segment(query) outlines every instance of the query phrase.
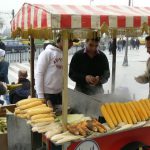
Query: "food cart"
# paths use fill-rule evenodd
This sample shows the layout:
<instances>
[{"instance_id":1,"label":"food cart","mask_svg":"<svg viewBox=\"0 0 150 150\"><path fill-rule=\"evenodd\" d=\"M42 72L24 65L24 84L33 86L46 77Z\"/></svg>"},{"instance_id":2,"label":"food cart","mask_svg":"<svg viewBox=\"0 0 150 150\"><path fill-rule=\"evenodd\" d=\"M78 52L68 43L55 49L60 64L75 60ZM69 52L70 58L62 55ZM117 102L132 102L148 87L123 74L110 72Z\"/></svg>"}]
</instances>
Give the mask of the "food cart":
<instances>
[{"instance_id":1,"label":"food cart","mask_svg":"<svg viewBox=\"0 0 150 150\"><path fill-rule=\"evenodd\" d=\"M31 86L32 84L31 93L32 98L34 95L34 51L33 47L34 43L34 38L42 38L46 39L53 38L56 32L61 31L62 36L64 44L63 59L63 77L64 81L63 94L63 123L65 128L67 121L67 109L69 101L73 101L68 98L68 63L68 39L76 37L85 38L89 37L90 38L95 37L101 35L105 33L109 35L113 38L113 45L112 82L112 87L111 89L113 94L115 87L115 83L116 61L116 39L117 35L134 36L139 36L145 32L150 34L150 18L148 15L150 12L150 8L129 7L109 6L77 6L69 5L65 6L55 5L43 5L37 4L33 5L31 4L25 3L15 16L11 22L12 30L12 36L15 37L20 36L24 38L30 38L31 44ZM92 139L96 141L97 149L105 150L110 149L109 143L114 140L111 144L112 144L111 150L119 150L121 146L137 140L146 144L150 144L148 138L150 138L148 134L144 135L145 134L139 135L136 133L141 132L144 133L149 132L149 127L145 128L137 129L131 131L127 131L102 137ZM75 149L80 150L79 143L73 143L66 149L70 150ZM118 142L118 138L123 137L124 140ZM85 95L82 95L80 99L84 99ZM132 136L132 140L128 140L130 136ZM103 145L106 143L107 147ZM84 145L88 146L88 143ZM93 113L89 115L94 115ZM134 135L137 134L138 137ZM110 141L108 140L114 138Z\"/></svg>"}]
</instances>

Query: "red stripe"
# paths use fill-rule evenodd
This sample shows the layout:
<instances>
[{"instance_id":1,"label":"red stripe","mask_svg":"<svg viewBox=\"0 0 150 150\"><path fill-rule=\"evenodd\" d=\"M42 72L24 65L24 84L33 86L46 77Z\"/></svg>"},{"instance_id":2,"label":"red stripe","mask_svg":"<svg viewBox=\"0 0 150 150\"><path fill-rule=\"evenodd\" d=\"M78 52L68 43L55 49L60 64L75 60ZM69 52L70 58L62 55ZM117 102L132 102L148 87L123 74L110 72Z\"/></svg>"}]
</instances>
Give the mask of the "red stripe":
<instances>
[{"instance_id":1,"label":"red stripe","mask_svg":"<svg viewBox=\"0 0 150 150\"><path fill-rule=\"evenodd\" d=\"M80 16L83 18L81 18L82 24L82 28L91 28L91 16L89 15L84 15Z\"/></svg>"},{"instance_id":2,"label":"red stripe","mask_svg":"<svg viewBox=\"0 0 150 150\"><path fill-rule=\"evenodd\" d=\"M28 28L32 27L31 26L31 5L28 5L27 9L28 13L28 21L27 19Z\"/></svg>"},{"instance_id":3,"label":"red stripe","mask_svg":"<svg viewBox=\"0 0 150 150\"><path fill-rule=\"evenodd\" d=\"M98 9L95 9L90 6L84 5L86 6L83 6L85 9L91 12L91 14L97 15L100 14Z\"/></svg>"},{"instance_id":4,"label":"red stripe","mask_svg":"<svg viewBox=\"0 0 150 150\"><path fill-rule=\"evenodd\" d=\"M118 27L122 27L120 28L125 27L126 27L126 17L124 16L119 16L118 15L117 20Z\"/></svg>"},{"instance_id":5,"label":"red stripe","mask_svg":"<svg viewBox=\"0 0 150 150\"><path fill-rule=\"evenodd\" d=\"M21 29L25 30L24 29L24 20L25 16L24 18L25 14L25 7L23 5L22 10L22 16L21 25Z\"/></svg>"},{"instance_id":6,"label":"red stripe","mask_svg":"<svg viewBox=\"0 0 150 150\"><path fill-rule=\"evenodd\" d=\"M58 14L69 14L69 12L65 12L67 11L62 7L64 6L58 5L51 5L56 11ZM55 13L55 12L54 11L54 13Z\"/></svg>"},{"instance_id":7,"label":"red stripe","mask_svg":"<svg viewBox=\"0 0 150 150\"><path fill-rule=\"evenodd\" d=\"M34 21L33 28L37 28L38 26L38 8L35 7L34 10Z\"/></svg>"},{"instance_id":8,"label":"red stripe","mask_svg":"<svg viewBox=\"0 0 150 150\"><path fill-rule=\"evenodd\" d=\"M150 16L148 16L148 24L150 27Z\"/></svg>"},{"instance_id":9,"label":"red stripe","mask_svg":"<svg viewBox=\"0 0 150 150\"><path fill-rule=\"evenodd\" d=\"M13 19L13 31L15 31L15 19Z\"/></svg>"},{"instance_id":10,"label":"red stripe","mask_svg":"<svg viewBox=\"0 0 150 150\"><path fill-rule=\"evenodd\" d=\"M61 26L60 24L61 28L71 28L71 15L61 15Z\"/></svg>"},{"instance_id":11,"label":"red stripe","mask_svg":"<svg viewBox=\"0 0 150 150\"><path fill-rule=\"evenodd\" d=\"M46 28L47 26L47 15L46 11L42 11L42 24L41 22L42 26L41 24L42 28Z\"/></svg>"},{"instance_id":12,"label":"red stripe","mask_svg":"<svg viewBox=\"0 0 150 150\"><path fill-rule=\"evenodd\" d=\"M20 14L21 13L18 13L17 18L17 27L19 27Z\"/></svg>"},{"instance_id":13,"label":"red stripe","mask_svg":"<svg viewBox=\"0 0 150 150\"><path fill-rule=\"evenodd\" d=\"M105 23L109 26L109 17L105 15L101 15L100 18L100 24L101 26L104 22Z\"/></svg>"},{"instance_id":14,"label":"red stripe","mask_svg":"<svg viewBox=\"0 0 150 150\"><path fill-rule=\"evenodd\" d=\"M69 5L67 6L71 9L77 14L82 15L80 14L85 14L85 11L80 9L78 6L73 5Z\"/></svg>"},{"instance_id":15,"label":"red stripe","mask_svg":"<svg viewBox=\"0 0 150 150\"><path fill-rule=\"evenodd\" d=\"M133 20L134 18L134 27L140 27L141 25L141 17L139 16L134 16Z\"/></svg>"}]
</instances>

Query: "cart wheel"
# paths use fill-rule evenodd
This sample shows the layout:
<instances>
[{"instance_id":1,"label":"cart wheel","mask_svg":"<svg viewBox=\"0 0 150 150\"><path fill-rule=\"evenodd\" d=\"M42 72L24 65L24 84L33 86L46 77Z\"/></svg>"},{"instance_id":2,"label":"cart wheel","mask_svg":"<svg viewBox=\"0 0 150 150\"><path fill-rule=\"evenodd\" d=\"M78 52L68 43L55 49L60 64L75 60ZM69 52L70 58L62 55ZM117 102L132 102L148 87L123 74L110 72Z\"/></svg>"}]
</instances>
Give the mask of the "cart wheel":
<instances>
[{"instance_id":1,"label":"cart wheel","mask_svg":"<svg viewBox=\"0 0 150 150\"><path fill-rule=\"evenodd\" d=\"M144 148L141 150L150 150L150 146L144 144L144 143L137 141L129 143L122 148L120 149L123 150L139 150L139 148Z\"/></svg>"}]
</instances>

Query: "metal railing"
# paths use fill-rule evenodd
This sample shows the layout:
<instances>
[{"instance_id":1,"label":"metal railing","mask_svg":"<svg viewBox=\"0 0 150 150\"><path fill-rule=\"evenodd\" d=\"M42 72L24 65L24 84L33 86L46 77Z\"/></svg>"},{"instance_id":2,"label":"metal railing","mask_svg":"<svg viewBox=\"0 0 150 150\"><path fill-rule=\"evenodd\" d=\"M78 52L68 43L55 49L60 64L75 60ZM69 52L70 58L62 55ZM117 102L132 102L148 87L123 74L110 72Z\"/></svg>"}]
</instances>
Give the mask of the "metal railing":
<instances>
[{"instance_id":1,"label":"metal railing","mask_svg":"<svg viewBox=\"0 0 150 150\"><path fill-rule=\"evenodd\" d=\"M19 63L26 62L30 61L30 51L25 51L27 52L23 51L18 52L14 53L15 52L6 53L5 60L9 62L9 63L13 63L15 62ZM72 55L79 50L82 49L82 48L78 46L75 46L71 48L68 52L69 55ZM36 46L35 59L36 60L37 60L39 55L43 49L41 48L43 47L39 46L37 48Z\"/></svg>"},{"instance_id":2,"label":"metal railing","mask_svg":"<svg viewBox=\"0 0 150 150\"><path fill-rule=\"evenodd\" d=\"M9 62L10 63L16 62L20 63L29 61L30 59L30 50L28 51L22 51L14 53L10 52L12 53L6 53L5 58L5 60ZM39 55L43 49L39 47L37 48L36 49L35 56L35 60L37 60Z\"/></svg>"}]
</instances>

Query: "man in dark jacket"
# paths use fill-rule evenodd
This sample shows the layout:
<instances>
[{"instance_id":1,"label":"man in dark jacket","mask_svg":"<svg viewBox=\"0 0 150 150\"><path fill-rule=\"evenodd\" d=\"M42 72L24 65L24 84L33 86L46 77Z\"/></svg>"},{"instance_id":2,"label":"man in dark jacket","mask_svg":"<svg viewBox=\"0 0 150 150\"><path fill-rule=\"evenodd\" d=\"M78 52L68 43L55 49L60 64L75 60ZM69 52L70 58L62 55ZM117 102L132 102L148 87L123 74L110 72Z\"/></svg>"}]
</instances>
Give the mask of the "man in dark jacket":
<instances>
[{"instance_id":1,"label":"man in dark jacket","mask_svg":"<svg viewBox=\"0 0 150 150\"><path fill-rule=\"evenodd\" d=\"M0 81L8 84L9 83L8 78L8 70L9 64L6 60L5 62L5 51L1 49L0 50Z\"/></svg>"},{"instance_id":2,"label":"man in dark jacket","mask_svg":"<svg viewBox=\"0 0 150 150\"><path fill-rule=\"evenodd\" d=\"M109 64L107 58L104 53L98 50L99 40L99 38L94 38L96 39L87 39L86 41L86 45L85 49L79 50L81 51L76 52L72 59L70 65L69 76L75 83L76 81L76 85L75 89L88 95L94 95L102 93L104 93L103 87L102 85L107 82L109 77L110 77Z\"/></svg>"},{"instance_id":3,"label":"man in dark jacket","mask_svg":"<svg viewBox=\"0 0 150 150\"><path fill-rule=\"evenodd\" d=\"M0 38L0 49L1 49L5 50L6 46L5 45L1 40Z\"/></svg>"},{"instance_id":4,"label":"man in dark jacket","mask_svg":"<svg viewBox=\"0 0 150 150\"><path fill-rule=\"evenodd\" d=\"M9 97L10 95L9 99L10 97L10 103L13 104L14 104L23 99L29 98L28 97L30 94L30 82L27 78L28 75L26 70L19 70L18 75L18 83L16 84L21 84L23 85L19 88L10 92Z\"/></svg>"}]
</instances>

